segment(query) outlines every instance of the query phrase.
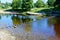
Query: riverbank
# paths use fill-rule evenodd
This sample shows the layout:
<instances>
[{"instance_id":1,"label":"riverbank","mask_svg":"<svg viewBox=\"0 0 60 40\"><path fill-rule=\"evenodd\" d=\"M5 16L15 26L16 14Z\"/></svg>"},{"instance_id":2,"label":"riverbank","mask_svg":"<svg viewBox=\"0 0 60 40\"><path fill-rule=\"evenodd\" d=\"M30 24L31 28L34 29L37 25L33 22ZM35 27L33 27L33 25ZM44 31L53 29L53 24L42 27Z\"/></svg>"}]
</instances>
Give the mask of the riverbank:
<instances>
[{"instance_id":1,"label":"riverbank","mask_svg":"<svg viewBox=\"0 0 60 40\"><path fill-rule=\"evenodd\" d=\"M0 14L14 14L25 15L37 15L41 16L45 14L41 13L37 13L29 11L19 12L15 10L9 9L2 9L1 11L0 9Z\"/></svg>"},{"instance_id":2,"label":"riverbank","mask_svg":"<svg viewBox=\"0 0 60 40\"><path fill-rule=\"evenodd\" d=\"M24 12L22 13L27 12L25 11L27 10L23 11L20 9L14 9L14 10L10 8L11 9L2 9L1 8L0 13L6 13L17 12L21 13ZM34 8L32 9L28 12L38 13L38 11L41 11L45 9L49 9L47 8Z\"/></svg>"},{"instance_id":3,"label":"riverbank","mask_svg":"<svg viewBox=\"0 0 60 40\"><path fill-rule=\"evenodd\" d=\"M15 9L15 10L12 10L11 8L10 9L2 9L0 10L0 14L21 14L21 15L27 15L27 12L28 14L33 15L34 14L34 15L36 14L37 15L37 14L40 15L41 14L42 15L43 14L44 15L44 14L47 14L47 15L59 15L60 11L54 11L52 6L52 8L34 8L29 11L23 11L21 9ZM29 13L28 13L29 12Z\"/></svg>"},{"instance_id":4,"label":"riverbank","mask_svg":"<svg viewBox=\"0 0 60 40\"><path fill-rule=\"evenodd\" d=\"M2 9L1 11L0 9L0 14L20 14L17 12L5 11L7 9Z\"/></svg>"}]
</instances>

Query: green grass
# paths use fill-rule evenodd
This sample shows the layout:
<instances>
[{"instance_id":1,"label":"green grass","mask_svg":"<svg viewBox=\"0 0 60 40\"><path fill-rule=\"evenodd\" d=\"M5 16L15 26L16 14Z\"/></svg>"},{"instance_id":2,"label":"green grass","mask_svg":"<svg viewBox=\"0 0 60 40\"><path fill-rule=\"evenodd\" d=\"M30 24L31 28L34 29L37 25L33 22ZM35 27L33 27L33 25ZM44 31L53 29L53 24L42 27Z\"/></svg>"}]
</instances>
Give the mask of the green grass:
<instances>
[{"instance_id":1,"label":"green grass","mask_svg":"<svg viewBox=\"0 0 60 40\"><path fill-rule=\"evenodd\" d=\"M43 12L48 11L49 8L34 8L29 11L31 12L38 12L45 11ZM50 9L49 11L51 11ZM48 10L45 10L46 9Z\"/></svg>"},{"instance_id":2,"label":"green grass","mask_svg":"<svg viewBox=\"0 0 60 40\"><path fill-rule=\"evenodd\" d=\"M4 8L0 7L0 10Z\"/></svg>"},{"instance_id":3,"label":"green grass","mask_svg":"<svg viewBox=\"0 0 60 40\"><path fill-rule=\"evenodd\" d=\"M34 8L29 11L31 12L35 12L40 11L46 8Z\"/></svg>"},{"instance_id":4,"label":"green grass","mask_svg":"<svg viewBox=\"0 0 60 40\"><path fill-rule=\"evenodd\" d=\"M52 12L54 7L48 7L50 8L46 7L41 7L43 8L34 8L29 11L31 12L38 13L43 12L47 13L48 12Z\"/></svg>"}]
</instances>

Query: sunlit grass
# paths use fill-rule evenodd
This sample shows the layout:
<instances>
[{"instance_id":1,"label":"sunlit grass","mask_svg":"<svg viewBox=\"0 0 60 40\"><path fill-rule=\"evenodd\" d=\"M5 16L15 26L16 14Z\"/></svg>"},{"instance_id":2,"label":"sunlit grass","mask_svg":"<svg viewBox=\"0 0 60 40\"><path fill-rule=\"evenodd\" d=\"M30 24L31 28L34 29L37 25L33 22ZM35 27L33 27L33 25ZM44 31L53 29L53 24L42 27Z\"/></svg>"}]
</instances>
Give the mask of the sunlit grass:
<instances>
[{"instance_id":1,"label":"sunlit grass","mask_svg":"<svg viewBox=\"0 0 60 40\"><path fill-rule=\"evenodd\" d=\"M4 8L0 7L0 10Z\"/></svg>"},{"instance_id":2,"label":"sunlit grass","mask_svg":"<svg viewBox=\"0 0 60 40\"><path fill-rule=\"evenodd\" d=\"M31 12L36 12L46 9L50 9L48 8L34 8L29 11Z\"/></svg>"}]
</instances>

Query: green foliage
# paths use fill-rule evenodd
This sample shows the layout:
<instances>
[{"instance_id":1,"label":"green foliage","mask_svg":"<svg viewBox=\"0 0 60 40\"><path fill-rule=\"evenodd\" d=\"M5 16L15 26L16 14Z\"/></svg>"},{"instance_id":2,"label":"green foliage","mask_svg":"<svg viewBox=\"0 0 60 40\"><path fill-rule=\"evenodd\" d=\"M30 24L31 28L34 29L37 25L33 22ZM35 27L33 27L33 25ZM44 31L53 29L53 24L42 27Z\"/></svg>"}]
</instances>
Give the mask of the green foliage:
<instances>
[{"instance_id":1,"label":"green foliage","mask_svg":"<svg viewBox=\"0 0 60 40\"><path fill-rule=\"evenodd\" d=\"M35 3L36 7L40 8L38 7L43 7L44 6L44 2L41 0L39 0Z\"/></svg>"},{"instance_id":2,"label":"green foliage","mask_svg":"<svg viewBox=\"0 0 60 40\"><path fill-rule=\"evenodd\" d=\"M56 5L60 5L60 0L56 0L54 4L56 7Z\"/></svg>"},{"instance_id":3,"label":"green foliage","mask_svg":"<svg viewBox=\"0 0 60 40\"><path fill-rule=\"evenodd\" d=\"M45 4L44 7L47 8L48 8L48 4Z\"/></svg>"},{"instance_id":4,"label":"green foliage","mask_svg":"<svg viewBox=\"0 0 60 40\"><path fill-rule=\"evenodd\" d=\"M4 6L4 8L8 8L11 7L11 3L7 3L7 1Z\"/></svg>"},{"instance_id":5,"label":"green foliage","mask_svg":"<svg viewBox=\"0 0 60 40\"><path fill-rule=\"evenodd\" d=\"M60 9L60 0L56 0L55 4L54 2L54 7L58 9Z\"/></svg>"},{"instance_id":6,"label":"green foliage","mask_svg":"<svg viewBox=\"0 0 60 40\"><path fill-rule=\"evenodd\" d=\"M12 5L12 9L19 9L21 6L21 0L13 0L11 7Z\"/></svg>"},{"instance_id":7,"label":"green foliage","mask_svg":"<svg viewBox=\"0 0 60 40\"><path fill-rule=\"evenodd\" d=\"M49 6L53 6L56 0L48 0L48 2L47 2Z\"/></svg>"},{"instance_id":8,"label":"green foliage","mask_svg":"<svg viewBox=\"0 0 60 40\"><path fill-rule=\"evenodd\" d=\"M33 8L34 4L33 5L33 0L22 0L22 9L25 10L23 9L27 10L31 10L29 9Z\"/></svg>"}]
</instances>

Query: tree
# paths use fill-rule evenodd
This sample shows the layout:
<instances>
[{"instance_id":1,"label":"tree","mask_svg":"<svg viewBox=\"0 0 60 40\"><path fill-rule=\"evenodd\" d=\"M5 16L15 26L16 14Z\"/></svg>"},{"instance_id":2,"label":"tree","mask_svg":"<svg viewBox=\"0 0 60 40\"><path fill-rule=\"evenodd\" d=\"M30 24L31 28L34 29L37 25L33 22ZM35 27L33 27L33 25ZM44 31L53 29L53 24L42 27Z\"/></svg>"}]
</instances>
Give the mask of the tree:
<instances>
[{"instance_id":1,"label":"tree","mask_svg":"<svg viewBox=\"0 0 60 40\"><path fill-rule=\"evenodd\" d=\"M35 3L36 7L40 8L38 7L43 7L44 6L44 2L41 0L39 0Z\"/></svg>"},{"instance_id":2,"label":"tree","mask_svg":"<svg viewBox=\"0 0 60 40\"><path fill-rule=\"evenodd\" d=\"M11 7L11 3L6 2L5 4L5 8L7 8Z\"/></svg>"},{"instance_id":3,"label":"tree","mask_svg":"<svg viewBox=\"0 0 60 40\"><path fill-rule=\"evenodd\" d=\"M53 6L56 0L48 0L48 2L47 2L49 6Z\"/></svg>"},{"instance_id":4,"label":"tree","mask_svg":"<svg viewBox=\"0 0 60 40\"><path fill-rule=\"evenodd\" d=\"M60 0L56 0L56 2L54 4L55 10L56 8L60 10Z\"/></svg>"},{"instance_id":5,"label":"tree","mask_svg":"<svg viewBox=\"0 0 60 40\"><path fill-rule=\"evenodd\" d=\"M54 4L54 6L60 8L60 0L56 0Z\"/></svg>"},{"instance_id":6,"label":"tree","mask_svg":"<svg viewBox=\"0 0 60 40\"><path fill-rule=\"evenodd\" d=\"M21 8L21 0L13 0L11 7L12 5L12 9L17 9Z\"/></svg>"},{"instance_id":7,"label":"tree","mask_svg":"<svg viewBox=\"0 0 60 40\"><path fill-rule=\"evenodd\" d=\"M22 9L25 10L31 10L29 9L33 8L34 4L33 5L33 0L22 0Z\"/></svg>"}]
</instances>

